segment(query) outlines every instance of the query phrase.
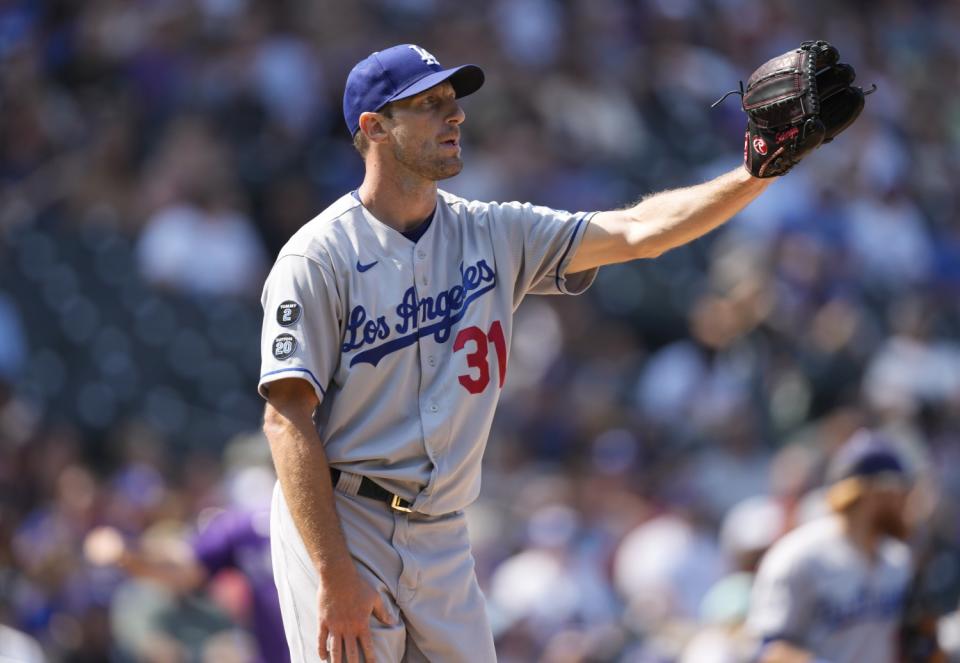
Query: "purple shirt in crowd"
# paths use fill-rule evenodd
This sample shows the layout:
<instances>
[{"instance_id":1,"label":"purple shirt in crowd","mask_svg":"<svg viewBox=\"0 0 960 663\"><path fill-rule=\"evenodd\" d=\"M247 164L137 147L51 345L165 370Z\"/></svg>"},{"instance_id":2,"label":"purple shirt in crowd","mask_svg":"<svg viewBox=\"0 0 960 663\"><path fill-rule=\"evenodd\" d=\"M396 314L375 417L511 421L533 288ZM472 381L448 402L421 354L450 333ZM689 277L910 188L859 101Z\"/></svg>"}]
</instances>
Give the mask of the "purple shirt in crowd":
<instances>
[{"instance_id":1,"label":"purple shirt in crowd","mask_svg":"<svg viewBox=\"0 0 960 663\"><path fill-rule=\"evenodd\" d=\"M250 512L234 509L225 511L212 519L193 541L194 552L198 561L207 569L211 576L224 569L230 568L239 570L246 578L251 589L253 609L252 629L260 651L260 660L271 663L289 662L290 658L283 629L278 596L272 573L269 536L269 511Z\"/></svg>"}]
</instances>

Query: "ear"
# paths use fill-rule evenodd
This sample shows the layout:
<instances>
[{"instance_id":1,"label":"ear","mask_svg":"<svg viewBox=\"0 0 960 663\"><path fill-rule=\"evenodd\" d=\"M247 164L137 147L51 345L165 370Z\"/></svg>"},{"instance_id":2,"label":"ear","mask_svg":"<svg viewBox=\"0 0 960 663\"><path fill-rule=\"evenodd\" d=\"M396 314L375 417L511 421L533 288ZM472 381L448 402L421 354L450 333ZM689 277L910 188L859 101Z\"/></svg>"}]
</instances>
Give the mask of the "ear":
<instances>
[{"instance_id":1,"label":"ear","mask_svg":"<svg viewBox=\"0 0 960 663\"><path fill-rule=\"evenodd\" d=\"M387 138L388 132L383 123L383 116L374 112L362 112L359 118L359 128L371 143L383 143Z\"/></svg>"}]
</instances>

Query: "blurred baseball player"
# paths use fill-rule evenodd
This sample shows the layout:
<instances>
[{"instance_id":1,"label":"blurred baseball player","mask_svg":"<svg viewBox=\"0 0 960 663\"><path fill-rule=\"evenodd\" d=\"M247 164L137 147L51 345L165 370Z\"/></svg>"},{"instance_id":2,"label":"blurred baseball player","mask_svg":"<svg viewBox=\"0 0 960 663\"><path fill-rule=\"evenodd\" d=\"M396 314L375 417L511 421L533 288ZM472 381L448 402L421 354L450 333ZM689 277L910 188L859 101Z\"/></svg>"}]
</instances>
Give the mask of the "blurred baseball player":
<instances>
[{"instance_id":1,"label":"blurred baseball player","mask_svg":"<svg viewBox=\"0 0 960 663\"><path fill-rule=\"evenodd\" d=\"M905 597L912 572L910 550L902 540L906 534L904 508L908 485L904 464L892 447L877 434L863 430L854 435L839 451L828 472L831 483L826 496L832 513L801 526L776 543L763 560L754 586L748 626L763 641L759 663L893 663L898 660L897 644Z\"/></svg>"},{"instance_id":2,"label":"blurred baseball player","mask_svg":"<svg viewBox=\"0 0 960 663\"><path fill-rule=\"evenodd\" d=\"M783 173L812 147L808 130L783 133L780 148L757 133L747 165L701 185L652 195L631 208L595 213L570 213L529 204L471 202L437 189L437 181L455 176L462 168L460 130L466 116L457 100L480 89L485 76L474 64L444 69L433 55L419 46L403 44L372 54L353 67L346 82L343 104L345 123L365 164L365 177L358 190L346 194L298 231L280 252L263 290L262 370L258 389L267 400L264 426L279 476L270 523L274 570L293 661L495 661L494 643L475 575L463 511L479 494L481 458L506 373L515 310L527 294L577 294L589 287L601 265L657 256L705 234L734 215L765 189L771 176Z\"/></svg>"},{"instance_id":3,"label":"blurred baseball player","mask_svg":"<svg viewBox=\"0 0 960 663\"><path fill-rule=\"evenodd\" d=\"M252 606L250 629L255 638L259 651L255 663L283 663L289 660L270 561L269 528L269 513L264 509L254 510L231 508L215 515L184 548L158 556L127 546L121 534L111 527L99 527L85 537L84 551L88 560L97 565L115 565L131 575L154 580L180 593L193 592L223 569L238 569L249 584Z\"/></svg>"}]
</instances>

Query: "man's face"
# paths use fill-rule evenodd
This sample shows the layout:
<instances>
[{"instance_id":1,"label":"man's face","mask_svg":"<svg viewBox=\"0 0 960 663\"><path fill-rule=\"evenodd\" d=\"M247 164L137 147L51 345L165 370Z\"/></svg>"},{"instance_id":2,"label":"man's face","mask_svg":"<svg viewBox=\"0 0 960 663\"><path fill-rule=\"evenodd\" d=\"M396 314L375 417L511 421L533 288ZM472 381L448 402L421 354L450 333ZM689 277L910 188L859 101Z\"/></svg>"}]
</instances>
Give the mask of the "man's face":
<instances>
[{"instance_id":1,"label":"man's face","mask_svg":"<svg viewBox=\"0 0 960 663\"><path fill-rule=\"evenodd\" d=\"M444 82L413 97L391 103L392 117L382 119L391 137L391 144L395 160L419 176L434 181L453 177L462 170L463 164L461 157L459 125L464 121L465 115L456 100L454 88L449 82Z\"/></svg>"},{"instance_id":2,"label":"man's face","mask_svg":"<svg viewBox=\"0 0 960 663\"><path fill-rule=\"evenodd\" d=\"M872 507L874 528L881 533L904 540L908 534L908 529L905 518L905 511L907 488L905 484L898 484L891 482L879 482L868 489L868 497Z\"/></svg>"}]
</instances>

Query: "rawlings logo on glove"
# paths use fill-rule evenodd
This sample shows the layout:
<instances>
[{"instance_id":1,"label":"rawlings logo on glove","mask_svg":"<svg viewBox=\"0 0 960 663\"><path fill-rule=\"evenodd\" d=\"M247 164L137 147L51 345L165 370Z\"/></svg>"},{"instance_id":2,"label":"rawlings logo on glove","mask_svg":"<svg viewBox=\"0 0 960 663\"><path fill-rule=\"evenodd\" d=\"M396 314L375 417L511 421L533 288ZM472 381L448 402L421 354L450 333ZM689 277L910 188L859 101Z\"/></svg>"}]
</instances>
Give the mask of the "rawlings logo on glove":
<instances>
[{"instance_id":1,"label":"rawlings logo on glove","mask_svg":"<svg viewBox=\"0 0 960 663\"><path fill-rule=\"evenodd\" d=\"M753 138L753 145L754 151L761 155L766 155L768 151L766 144L762 137L758 136Z\"/></svg>"},{"instance_id":2,"label":"rawlings logo on glove","mask_svg":"<svg viewBox=\"0 0 960 663\"><path fill-rule=\"evenodd\" d=\"M748 117L744 151L745 167L756 177L766 178L783 175L814 149L832 140L855 121L862 111L866 96L875 90L875 85L869 92L852 85L855 78L853 66L839 62L838 49L824 41L806 41L798 48L770 60L757 69L749 78L746 87L729 93L713 104L717 105L730 94L739 93L742 98L742 107Z\"/></svg>"}]
</instances>

